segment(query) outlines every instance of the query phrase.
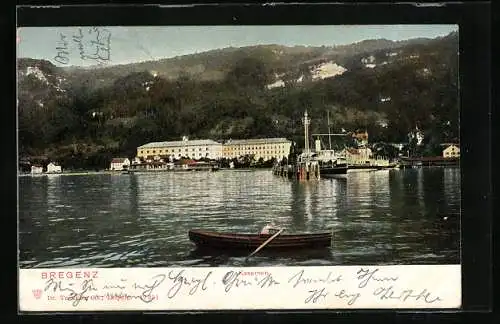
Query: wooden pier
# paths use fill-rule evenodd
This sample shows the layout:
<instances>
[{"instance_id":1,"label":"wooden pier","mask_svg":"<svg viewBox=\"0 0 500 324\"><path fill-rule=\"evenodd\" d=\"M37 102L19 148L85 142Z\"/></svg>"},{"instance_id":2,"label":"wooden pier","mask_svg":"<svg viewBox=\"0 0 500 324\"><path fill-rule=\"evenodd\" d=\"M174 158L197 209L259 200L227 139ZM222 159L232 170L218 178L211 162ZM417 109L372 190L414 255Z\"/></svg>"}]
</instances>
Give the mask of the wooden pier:
<instances>
[{"instance_id":1,"label":"wooden pier","mask_svg":"<svg viewBox=\"0 0 500 324\"><path fill-rule=\"evenodd\" d=\"M428 166L438 166L442 167L453 166L459 166L460 160L458 157L454 157L448 158L438 156L436 157L418 157L414 158L404 157L400 159L399 164L399 168L412 168Z\"/></svg>"},{"instance_id":2,"label":"wooden pier","mask_svg":"<svg viewBox=\"0 0 500 324\"><path fill-rule=\"evenodd\" d=\"M319 164L314 162L303 162L295 165L276 165L273 169L273 174L279 176L291 179L304 180L306 181L311 180L320 180L320 173Z\"/></svg>"},{"instance_id":3,"label":"wooden pier","mask_svg":"<svg viewBox=\"0 0 500 324\"><path fill-rule=\"evenodd\" d=\"M311 180L320 180L320 170L319 161L313 157L309 148L309 129L310 119L306 111L304 115L303 121L304 125L304 141L305 146L304 151L298 158L296 163L290 164L282 165L278 163L273 168L273 174L293 179L308 181Z\"/></svg>"}]
</instances>

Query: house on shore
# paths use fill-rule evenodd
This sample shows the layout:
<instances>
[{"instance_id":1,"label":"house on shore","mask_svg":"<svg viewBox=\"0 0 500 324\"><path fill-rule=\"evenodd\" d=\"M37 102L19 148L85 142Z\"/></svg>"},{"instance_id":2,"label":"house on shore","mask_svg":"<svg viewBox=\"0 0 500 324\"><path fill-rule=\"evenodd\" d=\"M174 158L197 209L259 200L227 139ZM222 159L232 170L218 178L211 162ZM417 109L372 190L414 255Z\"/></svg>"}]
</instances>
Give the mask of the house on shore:
<instances>
[{"instance_id":1,"label":"house on shore","mask_svg":"<svg viewBox=\"0 0 500 324\"><path fill-rule=\"evenodd\" d=\"M368 140L369 138L368 133L365 129L365 131L358 131L351 134L352 137L358 145L363 146L369 145L368 144Z\"/></svg>"},{"instance_id":2,"label":"house on shore","mask_svg":"<svg viewBox=\"0 0 500 324\"><path fill-rule=\"evenodd\" d=\"M443 149L442 154L444 158L456 158L460 157L460 148L458 145L454 144L449 144L451 145L447 145L445 149Z\"/></svg>"},{"instance_id":3,"label":"house on shore","mask_svg":"<svg viewBox=\"0 0 500 324\"><path fill-rule=\"evenodd\" d=\"M32 165L31 168L31 173L34 174L42 174L43 172L43 167L40 165Z\"/></svg>"},{"instance_id":4,"label":"house on shore","mask_svg":"<svg viewBox=\"0 0 500 324\"><path fill-rule=\"evenodd\" d=\"M115 171L115 170L119 171L128 169L131 163L129 159L127 158L113 158L110 165L110 170Z\"/></svg>"},{"instance_id":5,"label":"house on shore","mask_svg":"<svg viewBox=\"0 0 500 324\"><path fill-rule=\"evenodd\" d=\"M61 173L62 171L62 167L53 162L52 162L47 165L47 173Z\"/></svg>"},{"instance_id":6,"label":"house on shore","mask_svg":"<svg viewBox=\"0 0 500 324\"><path fill-rule=\"evenodd\" d=\"M362 147L364 148L348 148L343 151L343 155L345 155L348 164L363 164L370 160L372 158L373 154L371 149L366 147Z\"/></svg>"},{"instance_id":7,"label":"house on shore","mask_svg":"<svg viewBox=\"0 0 500 324\"><path fill-rule=\"evenodd\" d=\"M18 171L22 173L26 173L31 172L31 164L29 160L25 159L20 159L19 162Z\"/></svg>"}]
</instances>

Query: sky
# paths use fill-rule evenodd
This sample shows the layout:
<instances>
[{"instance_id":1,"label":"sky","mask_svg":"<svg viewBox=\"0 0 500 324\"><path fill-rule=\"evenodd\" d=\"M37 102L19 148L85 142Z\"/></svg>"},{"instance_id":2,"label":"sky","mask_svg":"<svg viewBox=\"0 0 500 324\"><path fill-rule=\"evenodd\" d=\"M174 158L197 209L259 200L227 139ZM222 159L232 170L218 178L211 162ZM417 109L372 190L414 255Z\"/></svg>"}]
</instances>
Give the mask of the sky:
<instances>
[{"instance_id":1,"label":"sky","mask_svg":"<svg viewBox=\"0 0 500 324\"><path fill-rule=\"evenodd\" d=\"M458 31L458 25L317 25L313 26L188 26L100 27L96 30L91 26L81 27L81 35L78 27L25 27L17 29L17 57L25 57L48 60L59 66L87 66L99 64L114 65L167 58L220 48L267 44L317 46L331 46L348 44L364 40L383 38L396 41L420 37L433 38L446 35L453 31ZM102 47L96 47L94 40L99 40Z\"/></svg>"}]
</instances>

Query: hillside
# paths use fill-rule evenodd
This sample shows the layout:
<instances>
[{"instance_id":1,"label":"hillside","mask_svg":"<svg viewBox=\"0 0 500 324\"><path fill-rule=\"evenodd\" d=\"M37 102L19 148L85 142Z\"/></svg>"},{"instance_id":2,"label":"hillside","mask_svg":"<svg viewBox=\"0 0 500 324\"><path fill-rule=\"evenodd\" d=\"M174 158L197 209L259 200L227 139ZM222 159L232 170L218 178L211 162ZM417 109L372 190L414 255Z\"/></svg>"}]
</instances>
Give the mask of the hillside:
<instances>
[{"instance_id":1,"label":"hillside","mask_svg":"<svg viewBox=\"0 0 500 324\"><path fill-rule=\"evenodd\" d=\"M265 136L286 136L302 144L301 116L306 108L313 118L312 132L325 132L327 112L336 131L343 128L349 130L368 129L371 141L407 142L409 133L418 131L424 135L424 145L415 148L415 154L434 154L439 142L458 140L458 34L452 33L446 37L434 39L416 39L407 41L369 40L354 44L334 47L288 47L277 45L261 45L239 48L228 48L156 61L100 68L58 68L49 62L22 58L18 60L19 110L19 141L21 155L47 155L69 166L105 166L113 154L134 155L136 147L149 141L177 139L184 135L220 139Z\"/></svg>"},{"instance_id":2,"label":"hillside","mask_svg":"<svg viewBox=\"0 0 500 324\"><path fill-rule=\"evenodd\" d=\"M70 67L62 68L51 67L50 69L57 69L59 73L76 83L80 80L92 79L92 86L99 87L108 85L118 78L123 77L131 73L148 71L157 73L161 77L174 80L184 73L200 80L222 80L225 75L239 60L249 57L257 57L273 67L276 73L295 73L305 65L322 63L328 61L333 61L350 69L351 60L352 56L372 51L383 50L400 47L409 44L425 44L431 40L423 38L396 42L384 39L374 40L367 40L352 44L332 47L332 46L313 47L301 46L288 47L274 44L270 45L259 45L236 48L232 47L152 61L141 62L129 64L87 68ZM21 66L28 65L35 60L21 58Z\"/></svg>"}]
</instances>

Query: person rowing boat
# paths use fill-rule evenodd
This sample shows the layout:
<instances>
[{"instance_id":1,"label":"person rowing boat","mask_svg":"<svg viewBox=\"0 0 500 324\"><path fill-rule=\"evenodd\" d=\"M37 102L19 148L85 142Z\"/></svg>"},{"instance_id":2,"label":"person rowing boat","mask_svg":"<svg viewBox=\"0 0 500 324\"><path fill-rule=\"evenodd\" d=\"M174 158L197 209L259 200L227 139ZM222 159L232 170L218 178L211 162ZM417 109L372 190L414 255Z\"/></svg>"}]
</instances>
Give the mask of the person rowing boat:
<instances>
[{"instance_id":1,"label":"person rowing boat","mask_svg":"<svg viewBox=\"0 0 500 324\"><path fill-rule=\"evenodd\" d=\"M262 228L262 229L260 233L262 235L268 235L277 233L280 229L272 222L273 223L267 224Z\"/></svg>"}]
</instances>

